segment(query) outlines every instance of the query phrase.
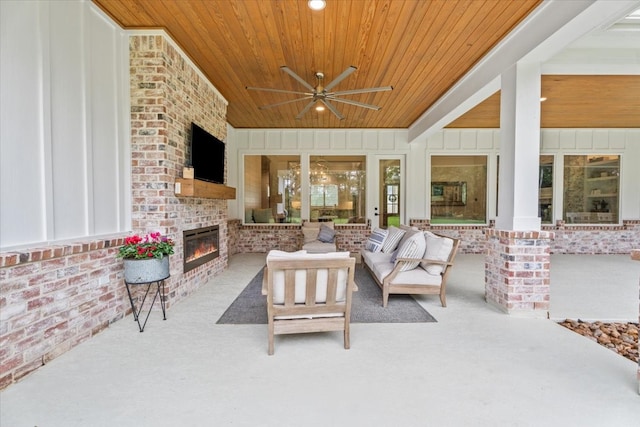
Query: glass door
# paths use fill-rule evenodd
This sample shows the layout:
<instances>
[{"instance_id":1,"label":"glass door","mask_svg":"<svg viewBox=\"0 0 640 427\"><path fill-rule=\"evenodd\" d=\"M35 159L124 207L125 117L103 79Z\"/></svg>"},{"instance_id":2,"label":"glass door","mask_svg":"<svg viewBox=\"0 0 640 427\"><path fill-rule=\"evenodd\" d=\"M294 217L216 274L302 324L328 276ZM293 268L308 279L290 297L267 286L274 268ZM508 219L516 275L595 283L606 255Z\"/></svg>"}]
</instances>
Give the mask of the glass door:
<instances>
[{"instance_id":1,"label":"glass door","mask_svg":"<svg viewBox=\"0 0 640 427\"><path fill-rule=\"evenodd\" d=\"M402 177L402 161L401 157L393 158L386 157L378 157L377 178L378 185L375 188L377 195L372 199L377 201L377 205L374 208L374 216L372 224L373 227L387 228L391 225L398 226L402 221L403 198Z\"/></svg>"}]
</instances>

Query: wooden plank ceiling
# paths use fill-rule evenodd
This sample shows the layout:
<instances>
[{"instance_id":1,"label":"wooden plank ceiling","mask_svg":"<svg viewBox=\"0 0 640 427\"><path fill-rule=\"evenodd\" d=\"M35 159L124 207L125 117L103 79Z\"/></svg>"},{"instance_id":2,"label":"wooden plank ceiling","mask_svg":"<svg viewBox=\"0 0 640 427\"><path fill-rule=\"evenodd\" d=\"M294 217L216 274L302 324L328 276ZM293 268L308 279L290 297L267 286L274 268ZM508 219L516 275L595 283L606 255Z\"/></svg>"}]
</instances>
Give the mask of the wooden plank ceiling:
<instances>
[{"instance_id":1,"label":"wooden plank ceiling","mask_svg":"<svg viewBox=\"0 0 640 427\"><path fill-rule=\"evenodd\" d=\"M310 11L305 0L92 0L123 27L128 29L163 28L180 45L229 102L227 121L236 128L406 128L418 118L488 51L535 8L542 0L330 0L323 11ZM543 76L542 93L549 99L542 104L542 127L640 127L640 76ZM341 103L333 104L346 117L342 122L329 112L308 111L301 120L294 119L308 101L301 101L263 110L257 107L295 99L296 95L245 90L249 86L305 91L301 84L279 69L285 64L312 86L316 86L315 72L324 72L326 85L351 65L359 68L332 90L346 90L393 85L394 91L352 95L345 98L382 107L380 112ZM495 95L452 123L449 127L499 127L499 95Z\"/></svg>"},{"instance_id":2,"label":"wooden plank ceiling","mask_svg":"<svg viewBox=\"0 0 640 427\"><path fill-rule=\"evenodd\" d=\"M179 44L229 102L227 121L236 128L406 128L418 118L490 49L535 8L542 0L328 0L324 11L311 11L303 0L92 0L125 29L162 28ZM321 113L311 110L300 120L294 119L307 102L301 101L261 111L257 107L293 99L295 95L245 90L250 86L302 91L303 87L279 68L285 64L312 86L316 85L315 72L325 73L325 85L353 64L359 69L337 85L333 90L346 90L393 85L394 91L352 95L345 98L383 107L377 111L340 103L334 105L346 118L341 121L328 111Z\"/></svg>"},{"instance_id":3,"label":"wooden plank ceiling","mask_svg":"<svg viewBox=\"0 0 640 427\"><path fill-rule=\"evenodd\" d=\"M546 99L541 105L541 128L640 128L640 76L634 75L542 75L541 93ZM449 128L498 128L500 124L500 91L493 95L450 124Z\"/></svg>"}]
</instances>

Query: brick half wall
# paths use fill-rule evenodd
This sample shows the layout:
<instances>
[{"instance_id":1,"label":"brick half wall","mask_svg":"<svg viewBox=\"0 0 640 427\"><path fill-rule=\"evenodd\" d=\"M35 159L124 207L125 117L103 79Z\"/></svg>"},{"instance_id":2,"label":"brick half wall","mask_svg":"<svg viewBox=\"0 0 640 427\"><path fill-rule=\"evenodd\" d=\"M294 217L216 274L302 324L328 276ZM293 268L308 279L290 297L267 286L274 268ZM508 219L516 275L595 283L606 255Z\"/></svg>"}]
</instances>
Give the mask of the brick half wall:
<instances>
[{"instance_id":1,"label":"brick half wall","mask_svg":"<svg viewBox=\"0 0 640 427\"><path fill-rule=\"evenodd\" d=\"M287 251L296 251L302 248L303 236L300 224L284 225L279 224L267 225L243 225L240 220L229 220L228 224L229 232L229 248L230 254L245 253L266 253L272 249ZM371 232L370 226L366 224L350 224L346 225L336 224L336 243L339 251L359 252L363 248Z\"/></svg>"},{"instance_id":2,"label":"brick half wall","mask_svg":"<svg viewBox=\"0 0 640 427\"><path fill-rule=\"evenodd\" d=\"M2 285L0 293L0 389L4 388L47 363L56 357L88 339L132 311L130 306L123 280L122 260L116 259L117 248L124 243L124 236L109 239L86 240L68 244L50 246L0 254L0 281Z\"/></svg>"}]
</instances>

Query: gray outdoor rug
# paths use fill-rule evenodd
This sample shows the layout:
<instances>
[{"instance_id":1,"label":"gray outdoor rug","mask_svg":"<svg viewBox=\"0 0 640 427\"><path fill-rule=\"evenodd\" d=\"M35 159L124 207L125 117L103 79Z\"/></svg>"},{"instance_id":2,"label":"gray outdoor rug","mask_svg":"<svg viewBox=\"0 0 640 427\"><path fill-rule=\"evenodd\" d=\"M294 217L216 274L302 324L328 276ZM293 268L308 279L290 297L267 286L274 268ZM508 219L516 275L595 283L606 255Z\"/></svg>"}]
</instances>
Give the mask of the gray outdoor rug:
<instances>
[{"instance_id":1,"label":"gray outdoor rug","mask_svg":"<svg viewBox=\"0 0 640 427\"><path fill-rule=\"evenodd\" d=\"M357 266L355 270L355 281L358 286L358 291L353 294L351 323L409 323L436 322L436 319L425 310L409 295L390 295L387 309L382 307L382 294L381 290L368 273L362 266ZM262 269L250 282L217 322L217 324L267 324L266 296L261 295L263 271Z\"/></svg>"}]
</instances>

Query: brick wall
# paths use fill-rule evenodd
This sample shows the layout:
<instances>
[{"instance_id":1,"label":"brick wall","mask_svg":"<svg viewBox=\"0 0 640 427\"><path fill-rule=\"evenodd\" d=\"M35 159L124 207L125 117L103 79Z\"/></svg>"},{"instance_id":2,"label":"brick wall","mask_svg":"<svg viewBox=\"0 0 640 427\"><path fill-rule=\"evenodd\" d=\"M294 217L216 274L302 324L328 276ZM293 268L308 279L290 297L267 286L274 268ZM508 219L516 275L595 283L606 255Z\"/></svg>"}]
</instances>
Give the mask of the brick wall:
<instances>
[{"instance_id":1,"label":"brick wall","mask_svg":"<svg viewBox=\"0 0 640 427\"><path fill-rule=\"evenodd\" d=\"M300 224L284 225L280 224L250 225L243 225L240 220L230 220L228 224L230 237L230 254L243 253L266 253L272 249L287 251L295 251L301 249L303 242L303 236ZM338 250L342 251L359 252L363 247L371 232L369 224L335 224L336 234L336 242Z\"/></svg>"},{"instance_id":2,"label":"brick wall","mask_svg":"<svg viewBox=\"0 0 640 427\"><path fill-rule=\"evenodd\" d=\"M542 226L543 230L554 232L555 238L551 247L552 254L629 254L637 245L640 240L640 221L636 220L623 220L621 226L587 226L573 225L567 226L560 220L556 226Z\"/></svg>"},{"instance_id":3,"label":"brick wall","mask_svg":"<svg viewBox=\"0 0 640 427\"><path fill-rule=\"evenodd\" d=\"M111 323L122 318L131 310L122 279L122 261L116 259L116 248L124 243L124 237L103 240L86 240L75 243L50 246L0 254L0 282L2 286L0 293L0 389L4 388L106 328Z\"/></svg>"},{"instance_id":4,"label":"brick wall","mask_svg":"<svg viewBox=\"0 0 640 427\"><path fill-rule=\"evenodd\" d=\"M488 303L492 304L510 313L522 312L529 315L538 313L539 317L546 317L549 307L550 285L550 253L549 249L550 241L554 238L553 233L545 232L502 231L493 229L487 229L487 250L485 258L485 297Z\"/></svg>"},{"instance_id":5,"label":"brick wall","mask_svg":"<svg viewBox=\"0 0 640 427\"><path fill-rule=\"evenodd\" d=\"M190 125L193 121L223 141L226 139L226 103L182 54L163 36L134 35L130 37L130 62L132 181L133 210L132 223L134 231L143 232L158 230L174 239L176 243L175 254L171 258L171 276L167 283L165 298L168 307L177 300L190 294L224 269L228 261L228 231L227 226L228 212L226 200L191 198L176 198L174 192L175 178L180 176L189 156ZM219 257L209 263L183 274L183 231L212 225L219 225Z\"/></svg>"},{"instance_id":6,"label":"brick wall","mask_svg":"<svg viewBox=\"0 0 640 427\"><path fill-rule=\"evenodd\" d=\"M620 226L608 225L598 225L586 226L574 225L566 226L561 220L554 226L542 226L542 231L554 233L555 237L550 244L550 253L555 254L629 254L640 239L640 220L624 220ZM494 228L495 222L491 220L489 226L441 225L432 225L428 219L411 219L410 224L423 230L427 230L461 239L459 253L466 254L481 254L486 252L486 230Z\"/></svg>"},{"instance_id":7,"label":"brick wall","mask_svg":"<svg viewBox=\"0 0 640 427\"><path fill-rule=\"evenodd\" d=\"M549 251L553 254L628 254L640 239L640 221L625 220L621 226L580 226L574 225L566 226L561 221L555 226L543 226L542 231L554 233L555 237L550 243ZM243 253L258 253L267 252L270 248L289 251L299 249L302 244L302 234L299 225L283 226L279 224L251 225L243 225L241 220L229 220L230 242L229 247L230 254ZM486 231L495 227L494 221L490 221L490 226L432 225L428 219L410 219L409 224L422 230L426 230L456 238L460 240L459 254L485 254L487 246ZM370 225L350 224L348 225L336 225L338 249L355 252L363 249L371 232Z\"/></svg>"}]
</instances>

